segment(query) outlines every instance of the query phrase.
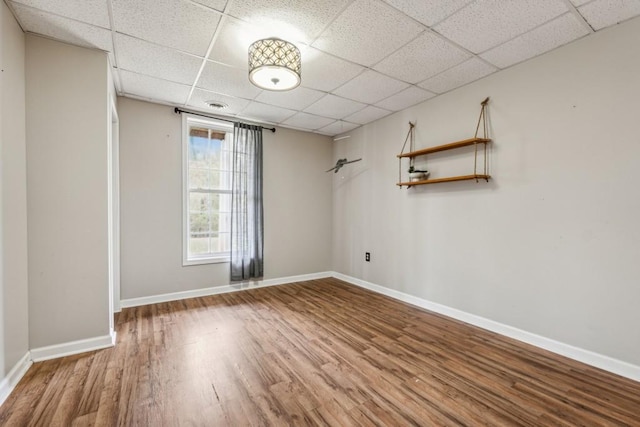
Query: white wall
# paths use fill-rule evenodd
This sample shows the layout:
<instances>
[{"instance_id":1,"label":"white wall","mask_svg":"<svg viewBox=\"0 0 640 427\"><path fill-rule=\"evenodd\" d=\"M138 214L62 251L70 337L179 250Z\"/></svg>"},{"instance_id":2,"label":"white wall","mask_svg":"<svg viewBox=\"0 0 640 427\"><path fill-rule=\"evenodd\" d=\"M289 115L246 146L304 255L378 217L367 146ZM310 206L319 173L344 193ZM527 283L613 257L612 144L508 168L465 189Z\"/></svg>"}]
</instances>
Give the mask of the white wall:
<instances>
[{"instance_id":1,"label":"white wall","mask_svg":"<svg viewBox=\"0 0 640 427\"><path fill-rule=\"evenodd\" d=\"M640 88L640 19L635 19L564 47L364 127L336 145L336 158L349 151L362 154L366 161L360 173L334 181L333 265L336 271L523 330L640 366L640 311L637 306L640 299L640 225L640 199L636 183L640 145L638 127ZM491 95L489 110L493 146L490 151L491 183L457 182L400 190L395 186L398 176L396 155L400 152L410 120L417 122L416 149L472 137L482 99ZM474 168L470 149L436 155L426 165L437 175L462 172L462 162L466 162L468 174ZM372 262L364 263L364 251L372 252Z\"/></svg>"},{"instance_id":2,"label":"white wall","mask_svg":"<svg viewBox=\"0 0 640 427\"><path fill-rule=\"evenodd\" d=\"M181 116L174 113L173 108L125 98L119 98L118 109L120 121L121 255L121 299L137 298L225 285L229 285L229 265L225 263L182 267L182 207ZM326 271L330 269L331 215L331 178L323 173L323 167L332 162L332 143L331 138L279 128L276 134L264 131L265 279L277 278Z\"/></svg>"},{"instance_id":3,"label":"white wall","mask_svg":"<svg viewBox=\"0 0 640 427\"><path fill-rule=\"evenodd\" d=\"M107 55L102 52L72 46L27 34L26 72L28 223L30 345L31 349L109 335L108 235L107 214L108 128L111 124L109 118L108 78Z\"/></svg>"},{"instance_id":4,"label":"white wall","mask_svg":"<svg viewBox=\"0 0 640 427\"><path fill-rule=\"evenodd\" d=\"M1 59L0 110L0 295L0 381L28 351L28 286L27 263L27 219L25 109L25 36L4 2L0 2L0 55Z\"/></svg>"}]
</instances>

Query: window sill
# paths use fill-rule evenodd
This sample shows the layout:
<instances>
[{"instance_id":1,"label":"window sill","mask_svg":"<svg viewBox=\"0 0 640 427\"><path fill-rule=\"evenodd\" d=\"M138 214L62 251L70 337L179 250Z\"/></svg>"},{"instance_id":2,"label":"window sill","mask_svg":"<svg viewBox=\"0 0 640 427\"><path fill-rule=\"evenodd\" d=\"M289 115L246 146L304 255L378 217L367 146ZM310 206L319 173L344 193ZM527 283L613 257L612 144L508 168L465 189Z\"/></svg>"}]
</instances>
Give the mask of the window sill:
<instances>
[{"instance_id":1,"label":"window sill","mask_svg":"<svg viewBox=\"0 0 640 427\"><path fill-rule=\"evenodd\" d=\"M183 259L183 264L182 262L183 267L184 267L209 264L226 263L230 262L230 256L225 256L221 257L210 258L192 259Z\"/></svg>"}]
</instances>

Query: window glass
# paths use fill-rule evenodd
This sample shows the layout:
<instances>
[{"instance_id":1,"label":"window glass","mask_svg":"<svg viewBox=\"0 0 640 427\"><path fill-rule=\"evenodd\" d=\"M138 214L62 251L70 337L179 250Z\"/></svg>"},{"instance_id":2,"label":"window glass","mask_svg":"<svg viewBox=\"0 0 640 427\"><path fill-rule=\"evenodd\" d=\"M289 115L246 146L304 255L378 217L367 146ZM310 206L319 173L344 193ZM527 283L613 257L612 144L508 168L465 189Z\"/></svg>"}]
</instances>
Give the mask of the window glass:
<instances>
[{"instance_id":1,"label":"window glass","mask_svg":"<svg viewBox=\"0 0 640 427\"><path fill-rule=\"evenodd\" d=\"M214 120L203 120L185 115L183 121L185 135L183 139L184 191L184 231L184 264L220 261L228 258L230 239L230 225L229 214L231 203L230 171L231 159L230 145L233 137L233 128L229 124Z\"/></svg>"}]
</instances>

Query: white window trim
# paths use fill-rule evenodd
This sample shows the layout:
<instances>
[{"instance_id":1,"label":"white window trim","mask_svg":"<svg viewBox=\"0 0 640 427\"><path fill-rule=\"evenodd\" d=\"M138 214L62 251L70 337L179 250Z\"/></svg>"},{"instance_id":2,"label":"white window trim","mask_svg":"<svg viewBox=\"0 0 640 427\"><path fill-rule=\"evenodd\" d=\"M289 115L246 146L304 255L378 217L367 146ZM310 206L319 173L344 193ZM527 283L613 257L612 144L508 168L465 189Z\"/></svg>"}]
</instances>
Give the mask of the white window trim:
<instances>
[{"instance_id":1,"label":"white window trim","mask_svg":"<svg viewBox=\"0 0 640 427\"><path fill-rule=\"evenodd\" d=\"M208 127L214 124L216 128L221 128L228 132L233 133L234 129L232 124L214 119L202 119L197 116L185 113L182 113L182 191L183 195L182 200L182 221L183 227L182 237L183 255L182 266L189 266L230 262L230 255L206 256L194 258L189 258L188 254L189 234L189 201L188 178L189 165L188 162L188 149L189 145L188 130L190 124L196 123Z\"/></svg>"}]
</instances>

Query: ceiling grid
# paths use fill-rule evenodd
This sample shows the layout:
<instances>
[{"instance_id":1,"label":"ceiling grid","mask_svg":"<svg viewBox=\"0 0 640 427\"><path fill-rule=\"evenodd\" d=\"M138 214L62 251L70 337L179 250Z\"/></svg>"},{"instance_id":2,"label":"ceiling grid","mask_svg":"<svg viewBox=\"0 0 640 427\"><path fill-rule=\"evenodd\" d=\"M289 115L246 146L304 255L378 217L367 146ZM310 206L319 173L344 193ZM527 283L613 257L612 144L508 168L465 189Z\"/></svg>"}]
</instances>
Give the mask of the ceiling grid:
<instances>
[{"instance_id":1,"label":"ceiling grid","mask_svg":"<svg viewBox=\"0 0 640 427\"><path fill-rule=\"evenodd\" d=\"M311 2L304 0L5 0L24 30L67 43L102 50L108 53L118 94L139 99L334 136L442 94L586 36L607 27L640 15L640 0L318 0ZM302 52L302 84L289 92L271 92L254 87L248 80L247 48L254 40L267 37L278 37L295 44ZM224 110L210 110L210 102L227 105Z\"/></svg>"}]
</instances>

